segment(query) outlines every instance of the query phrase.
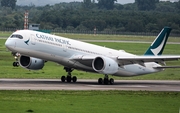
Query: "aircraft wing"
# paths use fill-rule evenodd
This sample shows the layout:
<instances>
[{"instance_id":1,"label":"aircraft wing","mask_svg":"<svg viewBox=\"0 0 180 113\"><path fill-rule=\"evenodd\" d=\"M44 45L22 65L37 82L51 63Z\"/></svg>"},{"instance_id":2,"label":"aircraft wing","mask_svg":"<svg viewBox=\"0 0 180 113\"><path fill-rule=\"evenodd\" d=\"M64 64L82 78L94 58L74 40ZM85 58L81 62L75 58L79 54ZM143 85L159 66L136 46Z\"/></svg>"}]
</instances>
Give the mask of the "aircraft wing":
<instances>
[{"instance_id":1,"label":"aircraft wing","mask_svg":"<svg viewBox=\"0 0 180 113\"><path fill-rule=\"evenodd\" d=\"M134 56L120 57L120 56L118 57L114 56L111 58L116 59L117 59L117 63L123 66L123 65L134 64L139 64L143 66L144 66L144 63L149 62L153 62L160 63L164 64L165 61L171 61L180 59L180 56ZM91 67L92 65L93 60L98 56L84 55L75 55L73 56L69 59L74 60L84 65ZM173 68L174 67L166 66L167 67L164 66L164 68ZM163 67L154 67L157 68L163 68ZM179 66L177 67L176 65L176 68L179 68Z\"/></svg>"},{"instance_id":2,"label":"aircraft wing","mask_svg":"<svg viewBox=\"0 0 180 113\"><path fill-rule=\"evenodd\" d=\"M180 56L167 56L161 55L163 56L132 56L128 57L130 56L124 57L120 57L120 55L117 59L119 60L119 64L125 65L132 64L141 64L142 65L146 62L151 62L164 63L166 61L171 61L180 59Z\"/></svg>"}]
</instances>

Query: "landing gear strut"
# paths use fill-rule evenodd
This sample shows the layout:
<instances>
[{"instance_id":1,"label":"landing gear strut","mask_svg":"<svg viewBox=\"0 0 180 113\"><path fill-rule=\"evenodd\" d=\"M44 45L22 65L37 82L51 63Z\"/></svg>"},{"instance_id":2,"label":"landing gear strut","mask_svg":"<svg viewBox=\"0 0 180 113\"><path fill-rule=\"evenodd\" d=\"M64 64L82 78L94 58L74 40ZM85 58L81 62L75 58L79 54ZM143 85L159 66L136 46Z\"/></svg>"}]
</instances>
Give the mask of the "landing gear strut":
<instances>
[{"instance_id":1,"label":"landing gear strut","mask_svg":"<svg viewBox=\"0 0 180 113\"><path fill-rule=\"evenodd\" d=\"M114 83L114 79L112 78L109 79L108 75L105 75L104 79L100 78L98 79L98 83L101 84L102 84L109 85L107 84L113 85Z\"/></svg>"},{"instance_id":2,"label":"landing gear strut","mask_svg":"<svg viewBox=\"0 0 180 113\"><path fill-rule=\"evenodd\" d=\"M72 77L71 72L74 70L71 68L64 67L64 71L65 69L67 73L68 72L67 76L66 77L64 76L61 77L61 81L63 82L67 81L66 82L70 83L71 81L75 83L77 81L77 77L75 76Z\"/></svg>"}]
</instances>

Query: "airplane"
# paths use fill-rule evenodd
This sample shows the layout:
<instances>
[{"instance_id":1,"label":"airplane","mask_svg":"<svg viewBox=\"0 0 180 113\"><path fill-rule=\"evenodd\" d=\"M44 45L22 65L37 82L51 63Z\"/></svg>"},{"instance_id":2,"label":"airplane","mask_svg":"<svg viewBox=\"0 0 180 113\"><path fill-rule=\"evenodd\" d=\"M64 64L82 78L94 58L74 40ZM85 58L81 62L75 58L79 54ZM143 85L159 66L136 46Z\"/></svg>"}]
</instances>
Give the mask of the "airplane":
<instances>
[{"instance_id":1,"label":"airplane","mask_svg":"<svg viewBox=\"0 0 180 113\"><path fill-rule=\"evenodd\" d=\"M154 73L162 71L167 68L180 68L180 66L166 66L165 61L171 61L180 59L180 56L172 55L162 55L165 46L168 38L171 31L171 27L164 27L156 38L151 45L143 55L136 55L126 52L123 50L117 50L88 43L67 38L40 32L31 30L19 30L15 32L6 40L5 45L8 49L14 53L19 53L18 65L29 70L38 70L43 68L46 61L50 61L55 62L62 65L67 73L67 76L62 76L61 79L62 82L77 82L77 77L75 76L72 77L71 73L74 69L89 72L96 73L104 75L104 79L99 77L98 82L100 84L114 84L114 79L112 78L109 79L109 75L123 77L129 77Z\"/></svg>"}]
</instances>

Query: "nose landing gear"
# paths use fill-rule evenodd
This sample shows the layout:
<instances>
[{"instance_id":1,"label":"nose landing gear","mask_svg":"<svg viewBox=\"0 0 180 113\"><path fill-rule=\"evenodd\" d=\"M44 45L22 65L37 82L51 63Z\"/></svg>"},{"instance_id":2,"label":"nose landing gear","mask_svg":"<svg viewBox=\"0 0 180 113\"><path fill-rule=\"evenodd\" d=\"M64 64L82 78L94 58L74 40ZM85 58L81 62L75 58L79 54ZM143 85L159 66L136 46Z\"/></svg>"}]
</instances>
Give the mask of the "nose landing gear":
<instances>
[{"instance_id":1,"label":"nose landing gear","mask_svg":"<svg viewBox=\"0 0 180 113\"><path fill-rule=\"evenodd\" d=\"M11 64L15 67L18 67L19 65L18 59L20 55L20 54L16 52L12 52L11 54L13 55L16 61L12 63L14 64Z\"/></svg>"},{"instance_id":2,"label":"nose landing gear","mask_svg":"<svg viewBox=\"0 0 180 113\"><path fill-rule=\"evenodd\" d=\"M13 65L14 67L18 67L19 66L19 62L15 61L17 62L13 62Z\"/></svg>"}]
</instances>

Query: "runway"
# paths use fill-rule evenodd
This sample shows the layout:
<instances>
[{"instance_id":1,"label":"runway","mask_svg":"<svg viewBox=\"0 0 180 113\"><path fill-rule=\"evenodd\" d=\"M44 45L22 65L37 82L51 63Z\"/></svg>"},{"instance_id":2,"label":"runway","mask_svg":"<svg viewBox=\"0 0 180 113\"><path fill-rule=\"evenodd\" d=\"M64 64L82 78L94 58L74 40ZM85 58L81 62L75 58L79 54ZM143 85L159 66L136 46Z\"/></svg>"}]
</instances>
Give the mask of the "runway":
<instances>
[{"instance_id":1,"label":"runway","mask_svg":"<svg viewBox=\"0 0 180 113\"><path fill-rule=\"evenodd\" d=\"M77 82L78 83L63 83L58 79L0 79L0 90L121 90L140 91L175 91L179 92L180 90L180 81L156 80L115 80L115 84L113 85L99 85L96 80L79 79Z\"/></svg>"}]
</instances>

